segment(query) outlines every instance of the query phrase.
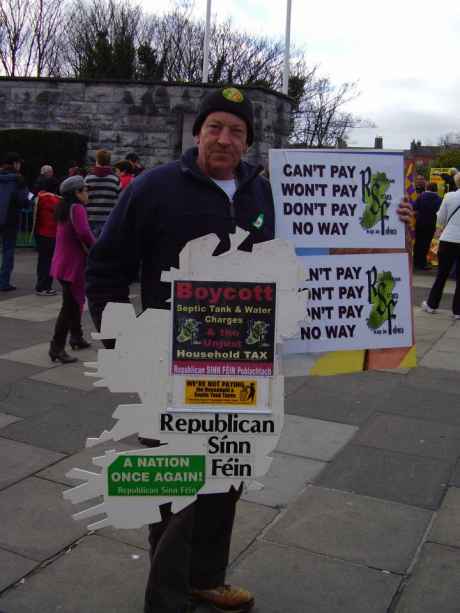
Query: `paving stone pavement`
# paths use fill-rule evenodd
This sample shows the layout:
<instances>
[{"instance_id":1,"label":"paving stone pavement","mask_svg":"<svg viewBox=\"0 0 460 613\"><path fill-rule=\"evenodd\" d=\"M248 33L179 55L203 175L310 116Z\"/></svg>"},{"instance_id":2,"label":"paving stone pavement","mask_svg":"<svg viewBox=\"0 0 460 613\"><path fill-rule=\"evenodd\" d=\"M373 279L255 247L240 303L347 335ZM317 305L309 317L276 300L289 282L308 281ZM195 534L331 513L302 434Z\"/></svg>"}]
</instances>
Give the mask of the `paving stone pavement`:
<instances>
[{"instance_id":1,"label":"paving stone pavement","mask_svg":"<svg viewBox=\"0 0 460 613\"><path fill-rule=\"evenodd\" d=\"M373 372L324 378L291 376L286 379L286 424L263 490L246 492L239 503L231 549L229 579L255 591L255 613L451 613L460 611L460 384L460 324L449 317L453 286L449 281L439 312L431 316L414 307L419 367L411 371ZM125 450L137 446L134 438L85 450L85 440L112 426L112 414L117 404L136 402L136 395L111 394L83 375L83 361L93 361L97 345L79 355L80 363L68 367L49 362L47 348L60 299L33 295L35 253L25 250L18 252L17 265L19 292L0 297L0 611L19 613L141 613L148 563L147 529L121 530L107 528L88 534L84 523L72 521L71 514L80 509L63 500L62 491L77 483L65 475L74 466L92 469L91 458L110 448ZM425 297L434 276L425 273L414 277L416 305ZM87 312L83 321L88 334L92 329Z\"/></svg>"}]
</instances>

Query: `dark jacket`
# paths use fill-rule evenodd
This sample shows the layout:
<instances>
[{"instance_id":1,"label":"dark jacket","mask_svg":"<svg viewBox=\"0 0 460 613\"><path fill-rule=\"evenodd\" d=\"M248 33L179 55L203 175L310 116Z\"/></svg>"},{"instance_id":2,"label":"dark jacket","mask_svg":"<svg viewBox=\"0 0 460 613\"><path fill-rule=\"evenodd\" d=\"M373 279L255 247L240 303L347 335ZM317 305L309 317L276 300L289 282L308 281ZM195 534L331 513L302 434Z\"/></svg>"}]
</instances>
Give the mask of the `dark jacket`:
<instances>
[{"instance_id":1,"label":"dark jacket","mask_svg":"<svg viewBox=\"0 0 460 613\"><path fill-rule=\"evenodd\" d=\"M19 223L20 209L28 207L28 192L22 177L13 170L0 170L0 230L13 230L17 228Z\"/></svg>"},{"instance_id":2,"label":"dark jacket","mask_svg":"<svg viewBox=\"0 0 460 613\"><path fill-rule=\"evenodd\" d=\"M440 196L437 193L429 191L425 191L419 196L414 204L414 209L416 212L416 222L418 225L431 226L436 226L436 214L440 207L442 200Z\"/></svg>"},{"instance_id":3,"label":"dark jacket","mask_svg":"<svg viewBox=\"0 0 460 613\"><path fill-rule=\"evenodd\" d=\"M249 251L254 243L272 239L274 235L274 210L271 189L268 181L260 175L261 168L242 162L237 170L238 186L232 203L220 188L196 166L197 148L192 148L185 153L180 160L146 171L127 187L109 218L100 237L89 255L87 269L87 295L93 317L99 324L101 310L108 301L128 302L129 286L137 274L141 263L141 287L143 308L170 308L166 301L170 296L170 285L160 281L162 271L178 266L180 252L188 241L212 233L217 234L221 241L214 255L225 252L230 246L229 235L237 225L251 233L242 248Z\"/></svg>"}]
</instances>

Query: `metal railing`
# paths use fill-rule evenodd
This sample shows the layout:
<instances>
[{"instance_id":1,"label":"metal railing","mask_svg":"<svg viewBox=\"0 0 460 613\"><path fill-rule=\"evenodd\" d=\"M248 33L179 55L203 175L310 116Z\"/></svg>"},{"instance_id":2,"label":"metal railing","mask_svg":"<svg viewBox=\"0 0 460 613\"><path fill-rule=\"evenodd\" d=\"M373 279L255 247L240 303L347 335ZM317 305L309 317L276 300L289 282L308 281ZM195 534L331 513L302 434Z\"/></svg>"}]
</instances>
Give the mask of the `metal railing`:
<instances>
[{"instance_id":1,"label":"metal railing","mask_svg":"<svg viewBox=\"0 0 460 613\"><path fill-rule=\"evenodd\" d=\"M20 218L16 244L17 247L23 247L34 248L36 243L32 234L33 218L33 209L28 208L26 209L21 209L20 214Z\"/></svg>"}]
</instances>

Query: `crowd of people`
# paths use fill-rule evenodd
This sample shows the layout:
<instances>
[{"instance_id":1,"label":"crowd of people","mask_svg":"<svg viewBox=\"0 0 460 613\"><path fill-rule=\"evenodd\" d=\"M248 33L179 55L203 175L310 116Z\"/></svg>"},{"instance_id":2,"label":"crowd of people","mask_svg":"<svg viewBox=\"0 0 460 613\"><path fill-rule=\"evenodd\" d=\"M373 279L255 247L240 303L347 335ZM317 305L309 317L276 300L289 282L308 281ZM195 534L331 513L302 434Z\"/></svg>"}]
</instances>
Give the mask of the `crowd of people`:
<instances>
[{"instance_id":1,"label":"crowd of people","mask_svg":"<svg viewBox=\"0 0 460 613\"><path fill-rule=\"evenodd\" d=\"M0 270L0 292L12 292L17 289L11 282L14 264L19 218L22 211L32 210L33 219L31 233L35 242L37 259L35 293L39 296L54 296L58 293L53 287L53 279L59 280L62 290L62 305L56 324L49 351L51 360L66 363L76 362L76 358L69 355L64 349L70 332L70 345L74 350L90 347L89 343L84 339L81 324L81 317L85 300L85 271L87 254L99 235L111 211L117 203L120 194L143 169L138 156L134 152L112 166L110 152L103 149L96 151L95 166L87 173L76 163L70 163L67 177L62 180L57 179L52 165L46 164L41 167L40 173L30 191L21 173L22 158L18 153L8 153L3 159L0 170L0 237L2 241L2 264Z\"/></svg>"},{"instance_id":2,"label":"crowd of people","mask_svg":"<svg viewBox=\"0 0 460 613\"><path fill-rule=\"evenodd\" d=\"M13 271L15 250L21 211L33 212L31 235L38 251L36 292L40 295L55 295L56 291L52 290L52 279L49 274L56 236L57 228L54 211L60 199L59 188L65 178L76 176L82 176L88 188L89 200L87 211L92 231L97 237L111 210L117 202L119 195L139 173L144 170L137 155L133 153L111 166L111 153L105 150L97 150L96 155L96 164L87 172L75 162L71 162L66 176L59 180L55 175L54 168L49 164L43 165L37 178L33 184L28 186L21 173L22 159L18 153L7 153L0 162L0 236L2 244L2 263L0 271L0 291L7 292L13 291L17 288L10 282Z\"/></svg>"}]
</instances>

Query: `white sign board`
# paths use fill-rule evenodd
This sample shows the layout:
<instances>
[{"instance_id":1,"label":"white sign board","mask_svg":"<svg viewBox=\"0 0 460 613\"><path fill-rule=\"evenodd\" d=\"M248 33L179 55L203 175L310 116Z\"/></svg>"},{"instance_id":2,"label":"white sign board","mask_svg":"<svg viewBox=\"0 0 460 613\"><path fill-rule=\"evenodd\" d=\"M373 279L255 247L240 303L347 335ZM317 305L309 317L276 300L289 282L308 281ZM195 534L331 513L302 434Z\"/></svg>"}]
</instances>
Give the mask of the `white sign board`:
<instances>
[{"instance_id":1,"label":"white sign board","mask_svg":"<svg viewBox=\"0 0 460 613\"><path fill-rule=\"evenodd\" d=\"M309 290L308 323L301 326L301 340L288 340L283 345L283 353L310 353L359 349L372 349L394 347L407 347L412 345L411 299L408 255L403 253L382 254L320 256L305 256L301 258L305 267L306 286Z\"/></svg>"},{"instance_id":2,"label":"white sign board","mask_svg":"<svg viewBox=\"0 0 460 613\"><path fill-rule=\"evenodd\" d=\"M323 150L317 149L295 150L270 150L270 177L275 204L276 238L292 240L296 248L334 247L345 248L370 247L405 248L405 225L398 219L396 211L404 192L403 152L392 152L353 150Z\"/></svg>"},{"instance_id":3,"label":"white sign board","mask_svg":"<svg viewBox=\"0 0 460 613\"><path fill-rule=\"evenodd\" d=\"M110 525L120 528L134 528L161 520L160 505L171 502L174 514L193 502L197 495L226 492L244 482L248 487L261 486L255 480L266 475L283 426L284 412L284 379L279 366L278 348L283 340L299 334L299 325L305 318L305 299L299 289L303 276L302 267L290 242L276 240L256 245L251 254L236 249L247 237L247 232L239 231L231 236L233 250L218 257L211 257L220 239L213 235L191 241L180 254L180 270L167 272L176 290L173 312L147 308L137 319L130 304L109 304L103 314L100 338L116 338L115 349L99 350L95 376L103 378L96 385L104 385L114 392L138 392L141 403L118 406L112 417L117 420L113 428L87 440L87 447L111 440L118 441L138 432L142 438L160 440L163 446L121 452L113 450L92 459L99 472L74 469L68 475L85 482L63 494L65 498L77 504L101 496L103 501L74 515L74 519L85 519L102 514L106 515L88 527L95 529ZM222 363L230 367L242 357L257 366L266 361L271 375L264 376L258 371L239 376L222 374ZM195 360L202 360L201 351L210 363L214 360L219 368L218 374L197 374ZM172 357L179 361L183 353L192 366L190 374L176 375L171 370ZM171 318L176 315L178 323L172 325Z\"/></svg>"}]
</instances>

